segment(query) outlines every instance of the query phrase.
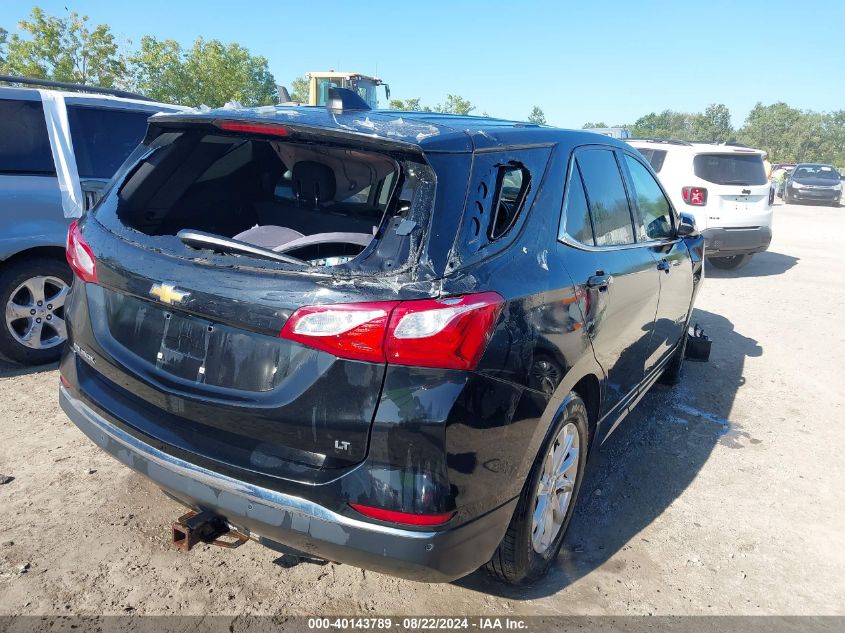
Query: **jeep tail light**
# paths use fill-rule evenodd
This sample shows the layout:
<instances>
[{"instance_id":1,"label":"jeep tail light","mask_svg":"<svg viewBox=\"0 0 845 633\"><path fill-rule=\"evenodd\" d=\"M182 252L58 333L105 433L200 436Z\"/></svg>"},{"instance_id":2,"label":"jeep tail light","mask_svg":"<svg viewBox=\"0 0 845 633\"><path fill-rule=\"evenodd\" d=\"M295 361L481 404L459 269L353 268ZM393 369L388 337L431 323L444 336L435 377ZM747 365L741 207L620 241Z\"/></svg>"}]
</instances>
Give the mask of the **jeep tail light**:
<instances>
[{"instance_id":1,"label":"jeep tail light","mask_svg":"<svg viewBox=\"0 0 845 633\"><path fill-rule=\"evenodd\" d=\"M85 282L98 283L95 259L93 254L90 248L83 238L78 225L78 221L74 220L69 226L66 244L66 258L71 268L80 279Z\"/></svg>"},{"instance_id":2,"label":"jeep tail light","mask_svg":"<svg viewBox=\"0 0 845 633\"><path fill-rule=\"evenodd\" d=\"M688 204L692 206L705 206L707 202L707 189L700 187L682 187L682 199Z\"/></svg>"},{"instance_id":3,"label":"jeep tail light","mask_svg":"<svg viewBox=\"0 0 845 633\"><path fill-rule=\"evenodd\" d=\"M352 503L348 505L358 512L368 517L392 523L421 526L430 526L441 525L449 521L454 514L454 511L437 514L418 514L395 511Z\"/></svg>"},{"instance_id":4,"label":"jeep tail light","mask_svg":"<svg viewBox=\"0 0 845 633\"><path fill-rule=\"evenodd\" d=\"M480 293L450 298L409 301L338 304L323 306L308 306L298 309L286 322L279 336L348 359L403 365L470 370L474 369L485 350L505 300L496 293Z\"/></svg>"},{"instance_id":5,"label":"jeep tail light","mask_svg":"<svg viewBox=\"0 0 845 633\"><path fill-rule=\"evenodd\" d=\"M768 199L768 205L771 206L774 204L775 194L775 189L774 187L770 187Z\"/></svg>"}]
</instances>

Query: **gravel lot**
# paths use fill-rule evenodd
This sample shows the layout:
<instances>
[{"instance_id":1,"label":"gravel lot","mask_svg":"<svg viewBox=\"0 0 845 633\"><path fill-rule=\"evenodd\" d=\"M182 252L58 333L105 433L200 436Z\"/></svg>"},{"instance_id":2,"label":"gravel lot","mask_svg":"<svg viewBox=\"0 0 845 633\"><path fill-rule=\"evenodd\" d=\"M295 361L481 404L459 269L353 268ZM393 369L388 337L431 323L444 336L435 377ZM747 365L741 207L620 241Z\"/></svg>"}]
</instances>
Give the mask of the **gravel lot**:
<instances>
[{"instance_id":1,"label":"gravel lot","mask_svg":"<svg viewBox=\"0 0 845 633\"><path fill-rule=\"evenodd\" d=\"M694 317L715 340L710 364L688 363L684 383L674 390L656 386L592 462L578 512L556 567L546 581L520 591L500 586L479 572L453 584L432 585L409 582L342 565L288 564L289 560L253 543L231 552L203 545L186 555L171 548L167 527L182 510L153 486L96 449L60 412L56 400L58 377L54 367L32 370L0 364L0 472L15 477L0 489L0 614L312 614L316 613L463 614L845 614L845 496L842 492L845 466L845 253L837 238L845 233L845 208L777 206L772 247L739 272L709 271Z\"/></svg>"}]
</instances>

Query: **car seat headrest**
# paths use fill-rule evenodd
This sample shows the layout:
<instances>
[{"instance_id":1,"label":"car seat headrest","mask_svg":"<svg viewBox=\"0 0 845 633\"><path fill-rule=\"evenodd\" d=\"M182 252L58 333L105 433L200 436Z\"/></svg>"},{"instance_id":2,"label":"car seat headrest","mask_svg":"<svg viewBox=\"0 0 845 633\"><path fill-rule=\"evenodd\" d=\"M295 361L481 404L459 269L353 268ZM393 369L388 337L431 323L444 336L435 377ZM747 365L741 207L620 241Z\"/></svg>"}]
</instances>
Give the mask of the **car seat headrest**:
<instances>
[{"instance_id":1,"label":"car seat headrest","mask_svg":"<svg viewBox=\"0 0 845 633\"><path fill-rule=\"evenodd\" d=\"M303 204L312 205L316 208L328 201L334 200L336 192L336 182L334 171L327 165L312 161L299 161L292 168L292 181L293 191L298 201Z\"/></svg>"}]
</instances>

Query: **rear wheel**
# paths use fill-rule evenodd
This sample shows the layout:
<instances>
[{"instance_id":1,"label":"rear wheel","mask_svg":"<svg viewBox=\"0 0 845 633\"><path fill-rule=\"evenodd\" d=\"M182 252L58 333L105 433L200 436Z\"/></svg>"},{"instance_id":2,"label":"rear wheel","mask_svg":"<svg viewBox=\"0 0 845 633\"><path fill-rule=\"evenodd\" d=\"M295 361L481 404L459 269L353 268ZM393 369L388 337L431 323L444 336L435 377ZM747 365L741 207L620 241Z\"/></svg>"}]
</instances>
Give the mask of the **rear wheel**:
<instances>
[{"instance_id":1,"label":"rear wheel","mask_svg":"<svg viewBox=\"0 0 845 633\"><path fill-rule=\"evenodd\" d=\"M512 584L522 584L543 577L558 554L574 510L584 471L588 445L588 415L583 400L574 392L570 392L568 403L549 435L532 468L505 536L485 569L497 578Z\"/></svg>"},{"instance_id":2,"label":"rear wheel","mask_svg":"<svg viewBox=\"0 0 845 633\"><path fill-rule=\"evenodd\" d=\"M67 336L64 318L64 306L70 287L72 276L67 265L57 260L48 258L28 258L13 263L0 272L0 301L4 314L3 321L0 325L0 353L10 359L24 364L33 365L49 363L58 360Z\"/></svg>"},{"instance_id":3,"label":"rear wheel","mask_svg":"<svg viewBox=\"0 0 845 633\"><path fill-rule=\"evenodd\" d=\"M717 268L725 270L733 270L741 268L746 265L751 259L753 254L746 254L742 255L738 255L719 257L709 257L708 262Z\"/></svg>"}]
</instances>

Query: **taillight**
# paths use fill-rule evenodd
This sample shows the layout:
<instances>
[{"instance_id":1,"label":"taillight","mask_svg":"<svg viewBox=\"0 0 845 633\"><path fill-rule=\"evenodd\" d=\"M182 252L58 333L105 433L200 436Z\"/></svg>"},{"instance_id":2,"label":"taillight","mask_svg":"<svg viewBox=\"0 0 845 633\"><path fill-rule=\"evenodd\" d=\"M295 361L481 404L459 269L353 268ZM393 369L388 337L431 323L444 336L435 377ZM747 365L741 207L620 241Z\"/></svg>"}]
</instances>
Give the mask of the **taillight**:
<instances>
[{"instance_id":1,"label":"taillight","mask_svg":"<svg viewBox=\"0 0 845 633\"><path fill-rule=\"evenodd\" d=\"M343 358L401 365L473 370L485 351L504 301L497 293L480 293L445 299L324 305L299 308L286 322L280 336Z\"/></svg>"},{"instance_id":2,"label":"taillight","mask_svg":"<svg viewBox=\"0 0 845 633\"><path fill-rule=\"evenodd\" d=\"M325 306L309 306L298 309L286 322L280 336L320 350L326 351L340 357L373 362L385 362L384 340L390 314L400 302L374 302L370 303L338 304Z\"/></svg>"},{"instance_id":3,"label":"taillight","mask_svg":"<svg viewBox=\"0 0 845 633\"><path fill-rule=\"evenodd\" d=\"M222 130L239 132L277 136L289 136L289 131L286 127L272 123L257 123L237 121L215 121L214 125Z\"/></svg>"},{"instance_id":4,"label":"taillight","mask_svg":"<svg viewBox=\"0 0 845 633\"><path fill-rule=\"evenodd\" d=\"M395 511L358 504L350 503L349 505L355 510L368 517L393 523L421 526L430 526L441 525L449 521L455 512L450 512L438 514L418 514Z\"/></svg>"},{"instance_id":5,"label":"taillight","mask_svg":"<svg viewBox=\"0 0 845 633\"><path fill-rule=\"evenodd\" d=\"M473 370L485 350L504 302L501 296L495 293L483 293L439 300L403 301L394 311L391 317L386 346L387 362L391 364Z\"/></svg>"},{"instance_id":6,"label":"taillight","mask_svg":"<svg viewBox=\"0 0 845 633\"><path fill-rule=\"evenodd\" d=\"M705 206L707 202L707 189L699 187L682 187L682 199L688 204L692 206Z\"/></svg>"},{"instance_id":7,"label":"taillight","mask_svg":"<svg viewBox=\"0 0 845 633\"><path fill-rule=\"evenodd\" d=\"M770 187L768 199L768 205L771 206L774 204L775 194L775 189L774 187Z\"/></svg>"},{"instance_id":8,"label":"taillight","mask_svg":"<svg viewBox=\"0 0 845 633\"><path fill-rule=\"evenodd\" d=\"M95 259L93 254L90 248L84 240L78 225L78 221L73 221L69 226L66 244L66 258L71 268L80 279L85 282L98 283Z\"/></svg>"}]
</instances>

